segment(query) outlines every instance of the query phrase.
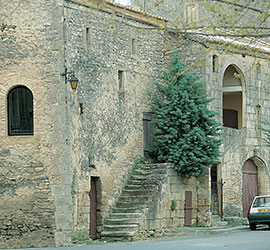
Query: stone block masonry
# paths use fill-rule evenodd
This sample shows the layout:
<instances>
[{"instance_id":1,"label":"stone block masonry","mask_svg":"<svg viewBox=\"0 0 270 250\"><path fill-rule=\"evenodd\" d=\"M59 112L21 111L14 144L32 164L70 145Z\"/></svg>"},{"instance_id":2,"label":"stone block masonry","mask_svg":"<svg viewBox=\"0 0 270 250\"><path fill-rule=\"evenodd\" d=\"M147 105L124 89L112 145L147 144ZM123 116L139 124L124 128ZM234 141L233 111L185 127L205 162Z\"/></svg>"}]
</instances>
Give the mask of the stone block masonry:
<instances>
[{"instance_id":1,"label":"stone block masonry","mask_svg":"<svg viewBox=\"0 0 270 250\"><path fill-rule=\"evenodd\" d=\"M192 66L197 66L194 70L201 74L206 84L207 94L215 99L210 105L212 109L220 113L219 119L222 123L223 99L223 80L226 69L231 65L242 73L242 127L238 129L228 128L223 130L220 162L216 163L216 183L222 183L223 190L216 188L216 200L221 215L241 216L242 206L239 202L242 198L242 167L246 160L251 159L258 169L258 193L262 194L269 191L269 151L263 142L263 136L256 127L259 116L269 118L269 86L268 61L251 53L246 56L245 49L234 48L233 53L222 52L221 44L208 43L209 49L188 40L175 39L175 34L165 31L167 20L156 16L104 1L101 5L97 0L56 0L14 1L2 0L4 8L0 9L0 16L8 16L7 23L9 28L0 31L0 209L0 247L5 248L65 246L72 244L72 234L76 231L88 231L90 227L90 209L95 202L90 202L91 180L96 179L97 236L101 232L105 214L110 211L127 180L135 159L143 155L143 112L151 112L151 101L155 93L154 82L160 80L159 76L168 63L171 51L177 46L182 54L183 61ZM172 172L168 176L168 183L163 185L161 201L152 213L145 217L145 223L142 229L161 229L184 224L185 194L189 195L194 208L191 212L190 224L209 225L211 179L208 175L200 180L184 179ZM19 85L29 89L33 96L34 135L8 136L8 93ZM65 71L74 73L79 80L79 87L73 91L63 75ZM217 59L217 70L213 73L212 60L213 53ZM257 63L261 65L260 81L255 72Z\"/></svg>"},{"instance_id":2,"label":"stone block masonry","mask_svg":"<svg viewBox=\"0 0 270 250\"><path fill-rule=\"evenodd\" d=\"M64 1L60 0L40 1L12 1L2 0L4 7L0 9L1 16L10 15L7 22L16 28L0 31L0 126L0 184L1 188L0 243L1 248L44 247L70 245L73 232L79 230L89 230L90 204L89 195L91 177L99 178L97 231L100 231L105 212L109 210L126 177L131 162L143 153L142 126L142 112L149 111L153 89L153 82L157 80L163 65L163 45L165 20L149 14L143 14L134 10L121 8L113 4L98 5L96 1ZM34 135L8 136L8 112L7 97L10 90L18 86L23 86L29 89L33 95L33 105ZM62 74L65 70L74 72L79 79L79 86L76 91L72 90ZM119 72L122 72L122 84L119 90Z\"/></svg>"},{"instance_id":3,"label":"stone block masonry","mask_svg":"<svg viewBox=\"0 0 270 250\"><path fill-rule=\"evenodd\" d=\"M209 193L209 189L197 188L197 185L202 181L193 177L187 178L182 177L174 170L170 164L140 164L134 169L112 209L105 217L101 239L108 241L115 241L141 239L156 236L163 236L172 230L178 229L184 226L210 225L210 218L204 215L210 210Z\"/></svg>"},{"instance_id":4,"label":"stone block masonry","mask_svg":"<svg viewBox=\"0 0 270 250\"><path fill-rule=\"evenodd\" d=\"M203 180L193 177L187 178L179 175L177 171L173 170L170 164L168 164L162 166L167 169L166 176L162 182L162 186L160 196L160 200L155 209L149 209L148 213L145 214L144 222L141 227L141 235L149 235L150 230L154 232L156 236L164 236L168 232L174 228L186 226L196 226L203 225L208 226L212 224L209 217L205 215L210 213L209 189L204 187L199 183ZM186 205L188 197L186 196L186 192L191 192L191 206L187 209ZM189 208L191 213L190 221L187 221L188 217L186 213Z\"/></svg>"},{"instance_id":5,"label":"stone block masonry","mask_svg":"<svg viewBox=\"0 0 270 250\"><path fill-rule=\"evenodd\" d=\"M32 162L27 165L21 165L19 170L16 165L6 161L0 161L0 193L1 197L0 210L0 248L14 248L14 246L23 248L30 247L54 246L54 237L55 225L54 214L55 212L50 190L50 180L46 173L46 169L42 163L38 162L34 163ZM16 173L20 173L19 177Z\"/></svg>"},{"instance_id":6,"label":"stone block masonry","mask_svg":"<svg viewBox=\"0 0 270 250\"><path fill-rule=\"evenodd\" d=\"M151 111L150 104L154 91L153 84L159 77L163 64L163 50L164 30L156 28L160 20L149 16L149 20L145 21L146 14L144 18L137 18L121 15L123 8L117 10L116 14L111 12L106 7L101 11L97 8L92 8L80 1L82 5L75 3L66 3L64 11L64 29L66 34L70 35L65 42L65 49L66 67L75 71L76 75L80 80L79 86L75 94L69 102L70 108L71 133L74 140L72 156L78 167L77 175L74 181L75 193L77 200L75 219L75 229L88 230L90 202L86 195L90 190L89 184L92 177L98 177L101 183L97 202L98 210L98 233L101 232L102 224L105 213L109 210L120 191L135 158L143 154L143 112ZM132 42L136 41L136 50L132 52ZM79 105L83 106L83 113L78 113ZM121 78L121 88L119 88L119 78ZM153 25L149 25L150 19Z\"/></svg>"},{"instance_id":7,"label":"stone block masonry","mask_svg":"<svg viewBox=\"0 0 270 250\"><path fill-rule=\"evenodd\" d=\"M70 169L69 155L69 134L67 130L65 99L66 85L61 79L60 74L63 70L61 53L62 45L61 39L63 30L61 20L59 1L20 1L4 1L0 1L4 7L0 9L1 16L8 16L7 22L16 28L0 31L0 75L2 79L0 83L0 189L1 196L0 203L0 248L52 247L56 245L56 229L66 233L71 230L70 222L72 222L72 201L71 192L61 193L53 193L53 187L60 187L71 186L73 173ZM27 87L33 94L33 105L34 135L8 136L8 109L7 98L10 90L19 86ZM56 217L61 213L66 213L66 218L62 225L56 221ZM68 209L63 212L62 205L57 206L61 197ZM61 237L62 242L69 244L71 240L67 237ZM68 230L63 227L69 225Z\"/></svg>"}]
</instances>

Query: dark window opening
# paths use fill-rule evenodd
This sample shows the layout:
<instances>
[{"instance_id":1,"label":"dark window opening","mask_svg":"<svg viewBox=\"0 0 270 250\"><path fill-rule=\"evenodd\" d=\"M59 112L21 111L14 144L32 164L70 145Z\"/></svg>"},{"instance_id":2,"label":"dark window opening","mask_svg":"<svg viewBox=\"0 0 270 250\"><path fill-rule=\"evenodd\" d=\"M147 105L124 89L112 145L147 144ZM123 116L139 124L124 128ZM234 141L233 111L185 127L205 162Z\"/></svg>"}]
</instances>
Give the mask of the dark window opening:
<instances>
[{"instance_id":1,"label":"dark window opening","mask_svg":"<svg viewBox=\"0 0 270 250\"><path fill-rule=\"evenodd\" d=\"M124 91L124 72L120 70L118 72L118 90L120 91Z\"/></svg>"},{"instance_id":2,"label":"dark window opening","mask_svg":"<svg viewBox=\"0 0 270 250\"><path fill-rule=\"evenodd\" d=\"M218 59L217 55L213 55L212 60L212 70L213 72L217 72L218 70Z\"/></svg>"},{"instance_id":3,"label":"dark window opening","mask_svg":"<svg viewBox=\"0 0 270 250\"><path fill-rule=\"evenodd\" d=\"M89 44L90 42L90 30L87 26L86 28L86 43Z\"/></svg>"},{"instance_id":4,"label":"dark window opening","mask_svg":"<svg viewBox=\"0 0 270 250\"><path fill-rule=\"evenodd\" d=\"M154 123L153 122L155 115L156 114L148 112L150 113L145 112L147 113L143 113L143 140L144 154L144 158L148 160L151 160L150 151L152 148L154 143L155 127Z\"/></svg>"},{"instance_id":5,"label":"dark window opening","mask_svg":"<svg viewBox=\"0 0 270 250\"><path fill-rule=\"evenodd\" d=\"M20 86L22 87L17 87L11 90L8 95L7 99L8 103L8 135L12 136L13 135L33 135L33 97L32 93L28 88L24 87Z\"/></svg>"},{"instance_id":6,"label":"dark window opening","mask_svg":"<svg viewBox=\"0 0 270 250\"><path fill-rule=\"evenodd\" d=\"M224 109L223 112L223 123L225 127L233 128L238 129L238 112L235 110L228 109Z\"/></svg>"}]
</instances>

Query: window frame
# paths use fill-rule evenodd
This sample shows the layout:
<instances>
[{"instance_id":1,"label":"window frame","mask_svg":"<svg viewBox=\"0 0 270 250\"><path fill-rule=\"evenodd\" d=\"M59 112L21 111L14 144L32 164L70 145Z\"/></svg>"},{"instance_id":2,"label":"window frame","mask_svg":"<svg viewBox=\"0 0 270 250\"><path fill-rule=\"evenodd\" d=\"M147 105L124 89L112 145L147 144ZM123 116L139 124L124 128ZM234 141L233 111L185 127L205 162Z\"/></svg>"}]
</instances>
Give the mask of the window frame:
<instances>
[{"instance_id":1,"label":"window frame","mask_svg":"<svg viewBox=\"0 0 270 250\"><path fill-rule=\"evenodd\" d=\"M10 90L7 96L7 116L8 136L23 136L34 135L34 120L33 95L32 91L28 88L24 86L20 85L15 87ZM17 125L17 128L13 128L13 124ZM24 124L20 121L25 120Z\"/></svg>"}]
</instances>

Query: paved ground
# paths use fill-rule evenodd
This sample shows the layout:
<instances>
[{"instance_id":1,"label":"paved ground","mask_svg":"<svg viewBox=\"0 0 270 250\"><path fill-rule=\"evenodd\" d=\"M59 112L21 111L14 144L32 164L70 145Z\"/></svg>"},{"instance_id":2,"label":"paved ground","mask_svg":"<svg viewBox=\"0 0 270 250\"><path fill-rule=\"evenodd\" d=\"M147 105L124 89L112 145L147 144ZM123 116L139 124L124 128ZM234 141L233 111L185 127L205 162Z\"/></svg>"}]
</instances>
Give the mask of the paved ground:
<instances>
[{"instance_id":1,"label":"paved ground","mask_svg":"<svg viewBox=\"0 0 270 250\"><path fill-rule=\"evenodd\" d=\"M42 250L179 250L228 250L270 250L270 230L266 227L259 227L257 231L250 231L248 226L239 226L237 227L232 227L211 229L199 228L192 228L187 230L191 236L167 238L162 238L138 242L114 243L95 242L92 244L85 246L79 246L63 248L45 248ZM195 235L192 235L192 230Z\"/></svg>"}]
</instances>

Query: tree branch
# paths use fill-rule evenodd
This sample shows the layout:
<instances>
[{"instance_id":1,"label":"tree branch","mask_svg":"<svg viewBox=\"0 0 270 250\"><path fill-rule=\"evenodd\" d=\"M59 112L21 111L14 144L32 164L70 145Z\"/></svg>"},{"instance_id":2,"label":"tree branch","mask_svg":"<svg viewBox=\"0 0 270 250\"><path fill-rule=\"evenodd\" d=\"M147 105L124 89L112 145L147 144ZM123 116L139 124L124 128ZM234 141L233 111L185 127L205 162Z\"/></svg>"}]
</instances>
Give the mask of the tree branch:
<instances>
[{"instance_id":1,"label":"tree branch","mask_svg":"<svg viewBox=\"0 0 270 250\"><path fill-rule=\"evenodd\" d=\"M252 10L256 12L258 12L262 14L265 13L269 13L264 11L263 11L259 9L251 7L236 3L225 0L211 0L211 1L224 3L227 4L242 8Z\"/></svg>"}]
</instances>

